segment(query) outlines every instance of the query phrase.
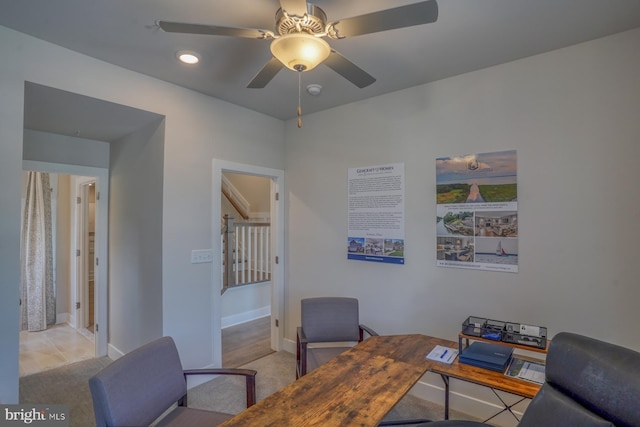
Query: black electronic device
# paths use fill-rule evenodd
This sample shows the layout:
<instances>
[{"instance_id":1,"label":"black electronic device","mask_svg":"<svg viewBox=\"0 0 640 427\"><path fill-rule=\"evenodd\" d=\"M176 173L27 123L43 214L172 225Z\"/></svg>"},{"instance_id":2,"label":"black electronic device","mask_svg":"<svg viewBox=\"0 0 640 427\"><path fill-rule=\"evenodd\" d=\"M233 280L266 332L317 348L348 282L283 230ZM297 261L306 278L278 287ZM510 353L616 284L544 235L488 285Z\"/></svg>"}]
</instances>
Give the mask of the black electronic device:
<instances>
[{"instance_id":1,"label":"black electronic device","mask_svg":"<svg viewBox=\"0 0 640 427\"><path fill-rule=\"evenodd\" d=\"M543 327L511 322L506 322L474 316L470 316L462 323L462 333L466 335L484 338L485 339L523 345L541 349L545 349L547 345L547 328Z\"/></svg>"},{"instance_id":2,"label":"black electronic device","mask_svg":"<svg viewBox=\"0 0 640 427\"><path fill-rule=\"evenodd\" d=\"M505 330L502 336L502 341L506 342L534 347L543 349L546 348L547 342L547 328L543 327L507 322L505 328Z\"/></svg>"}]
</instances>

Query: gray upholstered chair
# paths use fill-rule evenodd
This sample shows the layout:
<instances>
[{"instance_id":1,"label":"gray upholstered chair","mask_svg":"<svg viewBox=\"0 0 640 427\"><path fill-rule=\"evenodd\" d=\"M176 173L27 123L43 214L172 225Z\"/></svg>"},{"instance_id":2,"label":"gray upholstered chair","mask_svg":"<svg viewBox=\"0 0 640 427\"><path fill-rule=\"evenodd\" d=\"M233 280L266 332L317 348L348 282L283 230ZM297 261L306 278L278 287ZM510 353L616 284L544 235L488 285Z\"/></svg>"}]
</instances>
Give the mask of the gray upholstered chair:
<instances>
[{"instance_id":1,"label":"gray upholstered chair","mask_svg":"<svg viewBox=\"0 0 640 427\"><path fill-rule=\"evenodd\" d=\"M223 374L240 375L246 377L246 391L247 407L255 404L255 379L256 371L244 369L211 369L183 370L175 343L171 337L162 337L128 353L105 368L89 380L97 427L119 427L148 426L177 403L175 407L155 425L159 427L172 426L216 426L233 416L230 414L187 408L187 388L186 377L190 375L216 375Z\"/></svg>"},{"instance_id":2,"label":"gray upholstered chair","mask_svg":"<svg viewBox=\"0 0 640 427\"><path fill-rule=\"evenodd\" d=\"M366 326L359 323L359 315L358 302L357 298L337 297L315 297L301 300L301 326L297 328L296 378L299 378L347 349L356 342L363 341L365 332L371 336L379 334ZM322 346L314 347L313 343L322 343ZM335 345L327 345L331 342Z\"/></svg>"},{"instance_id":3,"label":"gray upholstered chair","mask_svg":"<svg viewBox=\"0 0 640 427\"><path fill-rule=\"evenodd\" d=\"M609 426L625 427L640 426L640 353L626 348L576 334L564 332L556 335L550 342L545 369L546 380L542 387L527 408L518 427L602 427ZM428 422L424 427L468 427L485 426L485 424L468 421L449 421Z\"/></svg>"}]
</instances>

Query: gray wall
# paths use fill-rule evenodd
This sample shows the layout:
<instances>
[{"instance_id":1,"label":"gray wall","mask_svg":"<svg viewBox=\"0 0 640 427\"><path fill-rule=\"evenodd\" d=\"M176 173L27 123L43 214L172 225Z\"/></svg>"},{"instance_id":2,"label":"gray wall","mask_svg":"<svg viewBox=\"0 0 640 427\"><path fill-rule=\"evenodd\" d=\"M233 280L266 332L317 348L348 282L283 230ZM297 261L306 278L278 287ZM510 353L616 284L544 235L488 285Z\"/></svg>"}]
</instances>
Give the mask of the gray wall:
<instances>
[{"instance_id":1,"label":"gray wall","mask_svg":"<svg viewBox=\"0 0 640 427\"><path fill-rule=\"evenodd\" d=\"M18 338L20 187L23 144L23 106L25 81L31 82L155 113L165 117L162 172L161 263L157 263L158 250L153 251L147 264L161 269L162 287L162 308L135 305L139 300L124 300L115 306L126 316L140 310L132 330L115 327L122 335L110 335L110 341L118 343L125 348L111 347L110 352L125 352L158 332L175 337L185 368L208 366L213 360L211 323L212 315L212 290L220 288L220 283L212 284L211 264L190 264L191 249L211 248L212 224L211 200L212 158L277 169L284 168L283 139L284 125L282 121L93 59L0 26L0 55L14 59L0 62L0 199L0 348L0 403L18 402ZM149 276L131 286L141 291L148 290ZM149 163L140 173L157 172L157 164ZM140 217L127 217L146 230ZM121 314L111 310L111 321ZM160 329L155 324L158 320L162 312ZM159 197L155 194L151 202L157 203ZM128 173L143 181L147 178Z\"/></svg>"},{"instance_id":2,"label":"gray wall","mask_svg":"<svg viewBox=\"0 0 640 427\"><path fill-rule=\"evenodd\" d=\"M39 161L104 168L109 168L109 153L110 147L108 142L99 141L61 135L50 133L25 129L24 134L23 160Z\"/></svg>"},{"instance_id":3,"label":"gray wall","mask_svg":"<svg viewBox=\"0 0 640 427\"><path fill-rule=\"evenodd\" d=\"M125 353L138 346L162 335L162 222L164 123L163 119L160 123L154 123L117 141L111 143L110 167L109 242L109 318L110 346Z\"/></svg>"},{"instance_id":4,"label":"gray wall","mask_svg":"<svg viewBox=\"0 0 640 427\"><path fill-rule=\"evenodd\" d=\"M637 196L640 123L640 29L306 116L301 131L293 121L287 122L286 142L287 204L288 208L286 338L293 342L300 317L300 298L319 295L349 295L359 297L362 321L383 334L418 332L455 340L464 319L470 315L548 326L551 336L562 330L578 332L640 350L638 331L640 290L636 268L637 244L640 239L640 201ZM435 161L437 157L516 149L518 157L519 240L519 274L436 268L436 226ZM388 265L346 260L347 168L393 163L405 163L406 265ZM432 388L443 386L438 377L431 384ZM464 393L456 384L454 391Z\"/></svg>"}]
</instances>

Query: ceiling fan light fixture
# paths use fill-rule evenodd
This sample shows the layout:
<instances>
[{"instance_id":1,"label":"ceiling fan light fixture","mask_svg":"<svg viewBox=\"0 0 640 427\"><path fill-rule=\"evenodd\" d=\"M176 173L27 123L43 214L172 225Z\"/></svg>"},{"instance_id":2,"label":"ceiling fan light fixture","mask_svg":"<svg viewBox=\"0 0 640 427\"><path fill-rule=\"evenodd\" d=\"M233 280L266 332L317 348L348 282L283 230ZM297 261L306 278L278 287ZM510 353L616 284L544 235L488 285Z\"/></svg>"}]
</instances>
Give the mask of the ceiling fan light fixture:
<instances>
[{"instance_id":1,"label":"ceiling fan light fixture","mask_svg":"<svg viewBox=\"0 0 640 427\"><path fill-rule=\"evenodd\" d=\"M292 70L297 71L308 71L314 68L325 60L331 54L331 48L327 42L321 38L305 33L290 33L277 38L273 40L270 46L271 51L274 57L278 59L283 65Z\"/></svg>"},{"instance_id":2,"label":"ceiling fan light fixture","mask_svg":"<svg viewBox=\"0 0 640 427\"><path fill-rule=\"evenodd\" d=\"M200 56L195 52L191 51L179 51L176 55L180 62L191 65L197 64L200 60Z\"/></svg>"}]
</instances>

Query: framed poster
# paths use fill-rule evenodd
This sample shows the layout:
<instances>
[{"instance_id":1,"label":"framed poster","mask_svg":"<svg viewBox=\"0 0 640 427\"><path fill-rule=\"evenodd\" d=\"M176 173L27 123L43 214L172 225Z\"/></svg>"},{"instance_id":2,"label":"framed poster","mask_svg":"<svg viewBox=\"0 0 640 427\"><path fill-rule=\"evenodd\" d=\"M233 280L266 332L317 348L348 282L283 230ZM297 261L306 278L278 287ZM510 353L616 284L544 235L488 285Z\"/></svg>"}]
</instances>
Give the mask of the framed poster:
<instances>
[{"instance_id":1,"label":"framed poster","mask_svg":"<svg viewBox=\"0 0 640 427\"><path fill-rule=\"evenodd\" d=\"M357 168L350 168L348 172L348 223L347 256L349 260L355 260L399 264L404 264L404 164L400 163Z\"/></svg>"},{"instance_id":2,"label":"framed poster","mask_svg":"<svg viewBox=\"0 0 640 427\"><path fill-rule=\"evenodd\" d=\"M438 266L446 267L513 272L518 272L518 220L517 197L517 156L515 150L475 154L453 157L436 158L436 177L437 213L436 224L437 236L436 249Z\"/></svg>"}]
</instances>

